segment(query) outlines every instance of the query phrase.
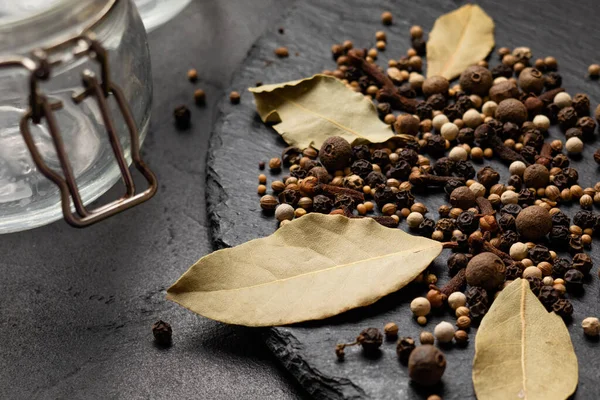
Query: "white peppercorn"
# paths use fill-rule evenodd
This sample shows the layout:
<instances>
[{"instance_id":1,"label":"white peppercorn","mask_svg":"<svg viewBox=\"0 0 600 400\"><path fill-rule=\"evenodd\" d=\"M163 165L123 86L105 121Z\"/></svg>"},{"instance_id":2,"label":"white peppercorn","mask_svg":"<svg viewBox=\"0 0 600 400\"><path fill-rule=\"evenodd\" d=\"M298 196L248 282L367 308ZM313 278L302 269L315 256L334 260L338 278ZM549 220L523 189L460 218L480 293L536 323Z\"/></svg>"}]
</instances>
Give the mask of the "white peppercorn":
<instances>
[{"instance_id":1,"label":"white peppercorn","mask_svg":"<svg viewBox=\"0 0 600 400\"><path fill-rule=\"evenodd\" d=\"M458 146L454 147L453 147L449 154L448 158L454 161L463 161L467 160L468 156L468 153L466 149L462 147Z\"/></svg>"},{"instance_id":2,"label":"white peppercorn","mask_svg":"<svg viewBox=\"0 0 600 400\"><path fill-rule=\"evenodd\" d=\"M275 216L278 221L288 220L292 220L294 217L294 208L290 205L285 203L277 206L275 210Z\"/></svg>"},{"instance_id":3,"label":"white peppercorn","mask_svg":"<svg viewBox=\"0 0 600 400\"><path fill-rule=\"evenodd\" d=\"M582 327L585 335L592 337L596 337L596 336L600 335L600 321L598 318L594 317L586 317L582 322Z\"/></svg>"},{"instance_id":4,"label":"white peppercorn","mask_svg":"<svg viewBox=\"0 0 600 400\"><path fill-rule=\"evenodd\" d=\"M524 172L527 167L525 163L521 161L515 161L511 163L509 167L509 171L511 175L515 175L522 176Z\"/></svg>"},{"instance_id":5,"label":"white peppercorn","mask_svg":"<svg viewBox=\"0 0 600 400\"><path fill-rule=\"evenodd\" d=\"M559 92L561 93L556 94L553 100L554 103L560 108L562 108L570 106L572 102L572 98L571 97L568 93L564 92Z\"/></svg>"},{"instance_id":6,"label":"white peppercorn","mask_svg":"<svg viewBox=\"0 0 600 400\"><path fill-rule=\"evenodd\" d=\"M440 131L443 125L449 122L450 122L447 116L443 114L438 114L433 118L432 123L433 127L436 131Z\"/></svg>"},{"instance_id":7,"label":"white peppercorn","mask_svg":"<svg viewBox=\"0 0 600 400\"><path fill-rule=\"evenodd\" d=\"M511 257L512 258L517 261L523 260L523 259L527 257L528 253L528 248L526 244L521 242L518 242L513 244L510 248L509 253Z\"/></svg>"},{"instance_id":8,"label":"white peppercorn","mask_svg":"<svg viewBox=\"0 0 600 400\"><path fill-rule=\"evenodd\" d=\"M533 120L533 124L540 130L544 132L548 130L551 124L549 119L547 116L540 114L541 115L536 115Z\"/></svg>"},{"instance_id":9,"label":"white peppercorn","mask_svg":"<svg viewBox=\"0 0 600 400\"><path fill-rule=\"evenodd\" d=\"M448 123L443 124L440 130L441 136L445 139L451 141L455 140L458 135L459 130L458 126L451 122L446 122Z\"/></svg>"},{"instance_id":10,"label":"white peppercorn","mask_svg":"<svg viewBox=\"0 0 600 400\"><path fill-rule=\"evenodd\" d=\"M409 83L411 87L412 88L416 90L421 88L425 80L424 76L420 74L415 72L411 72L409 78Z\"/></svg>"},{"instance_id":11,"label":"white peppercorn","mask_svg":"<svg viewBox=\"0 0 600 400\"><path fill-rule=\"evenodd\" d=\"M475 182L469 186L469 189L477 196L475 197L480 197L485 195L486 190L485 186L484 186L478 182Z\"/></svg>"},{"instance_id":12,"label":"white peppercorn","mask_svg":"<svg viewBox=\"0 0 600 400\"><path fill-rule=\"evenodd\" d=\"M448 343L452 341L454 337L455 330L453 325L449 322L443 321L436 325L434 329L434 335L437 340L441 343Z\"/></svg>"},{"instance_id":13,"label":"white peppercorn","mask_svg":"<svg viewBox=\"0 0 600 400\"><path fill-rule=\"evenodd\" d=\"M507 190L501 194L501 201L503 205L510 204L517 204L518 202L518 193L515 192L511 190Z\"/></svg>"},{"instance_id":14,"label":"white peppercorn","mask_svg":"<svg viewBox=\"0 0 600 400\"><path fill-rule=\"evenodd\" d=\"M566 149L568 153L573 154L578 154L582 152L583 150L584 144L582 140L577 137L571 137L566 141L565 146Z\"/></svg>"},{"instance_id":15,"label":"white peppercorn","mask_svg":"<svg viewBox=\"0 0 600 400\"><path fill-rule=\"evenodd\" d=\"M414 299L410 304L410 308L412 312L415 316L420 317L428 315L431 310L431 305L428 299L424 297L418 297Z\"/></svg>"},{"instance_id":16,"label":"white peppercorn","mask_svg":"<svg viewBox=\"0 0 600 400\"><path fill-rule=\"evenodd\" d=\"M454 310L458 309L458 307L465 306L466 304L466 297L464 293L460 292L452 292L448 298L448 305Z\"/></svg>"},{"instance_id":17,"label":"white peppercorn","mask_svg":"<svg viewBox=\"0 0 600 400\"><path fill-rule=\"evenodd\" d=\"M542 272L538 267L534 266L528 266L523 272L522 277L526 279L526 278L533 277L537 278L542 279Z\"/></svg>"},{"instance_id":18,"label":"white peppercorn","mask_svg":"<svg viewBox=\"0 0 600 400\"><path fill-rule=\"evenodd\" d=\"M473 128L473 129L477 127L483 123L483 120L480 113L475 109L470 109L464 113L462 118L464 122L469 128Z\"/></svg>"},{"instance_id":19,"label":"white peppercorn","mask_svg":"<svg viewBox=\"0 0 600 400\"><path fill-rule=\"evenodd\" d=\"M494 116L498 105L496 102L492 101L488 101L483 104L482 109L482 113L487 116L492 117Z\"/></svg>"},{"instance_id":20,"label":"white peppercorn","mask_svg":"<svg viewBox=\"0 0 600 400\"><path fill-rule=\"evenodd\" d=\"M421 223L424 219L423 215L421 213L417 212L412 212L408 215L407 219L407 223L410 229L411 228L417 228Z\"/></svg>"}]
</instances>

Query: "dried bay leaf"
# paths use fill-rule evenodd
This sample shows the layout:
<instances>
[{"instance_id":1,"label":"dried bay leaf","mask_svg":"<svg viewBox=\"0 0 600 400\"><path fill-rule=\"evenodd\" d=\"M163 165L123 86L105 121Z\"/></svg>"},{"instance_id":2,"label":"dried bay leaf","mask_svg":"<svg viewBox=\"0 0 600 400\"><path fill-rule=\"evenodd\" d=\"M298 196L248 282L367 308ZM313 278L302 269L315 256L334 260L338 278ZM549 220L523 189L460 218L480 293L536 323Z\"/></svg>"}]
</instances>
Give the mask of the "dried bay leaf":
<instances>
[{"instance_id":1,"label":"dried bay leaf","mask_svg":"<svg viewBox=\"0 0 600 400\"><path fill-rule=\"evenodd\" d=\"M318 149L329 136L341 136L353 145L367 143L383 143L394 136L391 126L386 124L379 119L375 105L361 94L353 91L342 82L334 77L323 75L317 75L306 79L262 86L248 89L254 94L257 110L264 123L274 123L274 128L288 144L302 148L312 146Z\"/></svg>"},{"instance_id":2,"label":"dried bay leaf","mask_svg":"<svg viewBox=\"0 0 600 400\"><path fill-rule=\"evenodd\" d=\"M528 280L518 279L501 291L482 321L476 336L476 351L473 368L473 383L478 400L503 400L507 399L542 400L566 399L575 391L578 380L578 364L568 331L562 319L554 313L549 313L530 290Z\"/></svg>"},{"instance_id":3,"label":"dried bay leaf","mask_svg":"<svg viewBox=\"0 0 600 400\"><path fill-rule=\"evenodd\" d=\"M227 323L250 326L272 326L326 318L354 308L369 305L386 295L402 288L416 277L440 254L442 247L439 242L407 234L401 230L383 227L371 218L349 219L343 216L310 213L285 225L268 237L254 240L233 248L220 250L202 258L185 273L167 292L167 298L203 316Z\"/></svg>"},{"instance_id":4,"label":"dried bay leaf","mask_svg":"<svg viewBox=\"0 0 600 400\"><path fill-rule=\"evenodd\" d=\"M443 15L437 19L429 35L429 39L427 43L427 77L440 75L450 80L456 78L468 67L485 58L494 46L494 22L478 5L468 4L454 11Z\"/></svg>"}]
</instances>

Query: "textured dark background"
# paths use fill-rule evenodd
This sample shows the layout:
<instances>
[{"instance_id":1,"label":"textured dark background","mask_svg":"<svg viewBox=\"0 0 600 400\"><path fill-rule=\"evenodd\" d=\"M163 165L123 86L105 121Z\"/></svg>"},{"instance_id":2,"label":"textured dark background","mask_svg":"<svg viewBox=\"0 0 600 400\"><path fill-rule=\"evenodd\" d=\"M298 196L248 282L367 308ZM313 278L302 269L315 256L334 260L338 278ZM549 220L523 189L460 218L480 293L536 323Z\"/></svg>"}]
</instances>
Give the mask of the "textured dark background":
<instances>
[{"instance_id":1,"label":"textured dark background","mask_svg":"<svg viewBox=\"0 0 600 400\"><path fill-rule=\"evenodd\" d=\"M441 394L445 400L474 398L471 380L471 367L476 329L471 329L471 342L465 350L450 346L445 349L448 364L442 385L421 391L409 382L406 368L399 366L393 343L384 344L380 359L366 359L358 349L347 349L345 363L336 362L333 351L336 343L353 340L362 329L371 326L381 328L390 320L399 324L401 336L417 337L423 328L417 325L407 305L414 297L425 293L425 288L412 285L368 307L356 310L325 320L265 331L266 343L314 397L325 399L375 398L380 399L421 399L432 393ZM335 66L330 54L330 45L350 38L357 47L373 47L376 30L384 29L388 35L388 49L380 54L378 63L385 66L389 58L398 58L410 46L408 33L410 25L419 24L428 32L437 17L467 2L443 0L422 2L381 0L377 1L347 0L343 2L298 1L281 24L285 29L284 36L270 30L258 42L234 79L231 88L241 90L258 82L273 83L302 78ZM257 162L280 154L285 145L274 130L264 125L257 116L250 92L244 92L241 105L224 104L211 144L208 163L208 209L213 230L212 238L217 246L233 246L254 238L268 235L276 229L277 221L262 214L256 192L258 170ZM587 65L598 60L594 56L594 50L600 39L600 33L594 30L596 3L589 0L570 7L556 1L490 1L477 1L496 22L496 42L498 46L530 46L535 58L550 55L557 57L564 87L572 94L582 92L589 93L594 109L600 99L600 85L586 77ZM574 309L573 322L568 325L579 362L579 384L576 399L599 399L600 393L597 383L600 360L597 356L598 342L585 339L580 326L582 318L598 314L599 286L595 268L584 296L572 298ZM599 180L592 154L597 144L588 143L583 158L572 163L580 172L580 183L583 187L592 186ZM442 193L416 194L417 199L428 206L432 215L437 216L437 207L447 201ZM445 251L431 266L442 283L448 279L445 264L449 251ZM454 322L455 318L447 312L431 315L426 329L430 331L442 320ZM383 27L379 16L383 10L392 10L395 18L392 27ZM291 57L279 61L272 51L280 45L289 45ZM508 169L496 161L488 162L501 173L502 183L508 178ZM564 135L554 126L550 136L564 139ZM596 247L591 254L597 266L600 261L600 255ZM560 208L572 215L578 209L578 205ZM490 62L494 65L499 61L494 54ZM561 379L559 372L547 379ZM268 173L269 183L278 178Z\"/></svg>"},{"instance_id":2,"label":"textured dark background","mask_svg":"<svg viewBox=\"0 0 600 400\"><path fill-rule=\"evenodd\" d=\"M252 330L220 324L197 316L165 300L165 288L199 258L212 250L205 221L204 182L206 152L217 103L225 97L225 86L255 40L264 30L276 30L274 23L292 2L287 0L196 0L178 17L150 34L155 94L151 127L143 151L148 163L158 175L161 190L150 202L88 229L76 230L62 221L32 231L0 236L0 399L163 399L295 399L302 392L278 365L258 335ZM150 326L159 317L173 324L175 338L173 347L164 351L154 346ZM181 103L190 105L193 115L193 130L177 133L172 124L172 108ZM208 106L204 109L194 108L192 98L194 87L203 87L207 92ZM186 72L191 66L198 69L200 80L195 86L187 81ZM115 187L105 198L114 198L121 192Z\"/></svg>"}]
</instances>

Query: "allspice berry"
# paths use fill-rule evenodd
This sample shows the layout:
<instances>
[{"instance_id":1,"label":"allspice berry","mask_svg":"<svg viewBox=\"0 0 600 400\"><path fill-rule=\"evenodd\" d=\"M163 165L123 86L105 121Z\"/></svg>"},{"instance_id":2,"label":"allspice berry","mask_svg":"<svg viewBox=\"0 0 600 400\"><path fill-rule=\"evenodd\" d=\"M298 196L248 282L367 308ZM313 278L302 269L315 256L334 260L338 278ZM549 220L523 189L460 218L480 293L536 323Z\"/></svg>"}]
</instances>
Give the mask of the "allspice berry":
<instances>
[{"instance_id":1,"label":"allspice berry","mask_svg":"<svg viewBox=\"0 0 600 400\"><path fill-rule=\"evenodd\" d=\"M494 254L490 252L483 252L473 257L469 262L466 268L465 274L467 283L471 286L481 287L487 290L491 290L496 288L504 282L506 275L506 268L502 260Z\"/></svg>"},{"instance_id":2,"label":"allspice berry","mask_svg":"<svg viewBox=\"0 0 600 400\"><path fill-rule=\"evenodd\" d=\"M500 103L502 101L506 99L519 97L519 90L513 82L507 80L496 84L491 87L489 91L489 95L490 99L496 103Z\"/></svg>"},{"instance_id":3,"label":"allspice berry","mask_svg":"<svg viewBox=\"0 0 600 400\"><path fill-rule=\"evenodd\" d=\"M519 85L523 91L527 94L529 93L540 94L544 88L544 83L545 81L542 72L535 68L528 67L528 68L523 69L519 75L519 80L518 78Z\"/></svg>"},{"instance_id":4,"label":"allspice berry","mask_svg":"<svg viewBox=\"0 0 600 400\"><path fill-rule=\"evenodd\" d=\"M409 114L405 114L399 117L398 117L395 123L395 127L396 133L405 134L415 136L419 133L420 123L418 119Z\"/></svg>"},{"instance_id":5,"label":"allspice berry","mask_svg":"<svg viewBox=\"0 0 600 400\"><path fill-rule=\"evenodd\" d=\"M498 104L498 108L496 109L495 118L502 122L512 122L518 125L522 125L527 119L528 115L526 106L520 101L516 99L510 98L502 101Z\"/></svg>"},{"instance_id":6,"label":"allspice berry","mask_svg":"<svg viewBox=\"0 0 600 400\"><path fill-rule=\"evenodd\" d=\"M418 384L425 386L431 386L437 384L441 379L446 367L446 359L443 353L437 348L432 345L422 345L415 348L411 353L408 362L409 374L410 378Z\"/></svg>"},{"instance_id":7,"label":"allspice berry","mask_svg":"<svg viewBox=\"0 0 600 400\"><path fill-rule=\"evenodd\" d=\"M533 164L526 168L523 174L523 178L526 188L544 188L548 185L549 181L549 170L544 166L540 164Z\"/></svg>"},{"instance_id":8,"label":"allspice berry","mask_svg":"<svg viewBox=\"0 0 600 400\"><path fill-rule=\"evenodd\" d=\"M460 77L459 82L462 90L468 94L476 94L483 97L487 95L489 90L492 86L493 80L492 73L486 68L477 65L475 66L471 66L464 70Z\"/></svg>"},{"instance_id":9,"label":"allspice berry","mask_svg":"<svg viewBox=\"0 0 600 400\"><path fill-rule=\"evenodd\" d=\"M523 239L535 242L548 234L552 227L552 218L547 210L539 206L532 205L534 206L528 206L519 213L516 218L516 224L517 230Z\"/></svg>"},{"instance_id":10,"label":"allspice berry","mask_svg":"<svg viewBox=\"0 0 600 400\"><path fill-rule=\"evenodd\" d=\"M468 186L460 186L452 191L450 197L450 202L452 206L466 210L474 206L477 197L474 192L470 190Z\"/></svg>"},{"instance_id":11,"label":"allspice berry","mask_svg":"<svg viewBox=\"0 0 600 400\"><path fill-rule=\"evenodd\" d=\"M425 79L422 86L422 91L425 96L428 97L434 94L441 94L445 95L448 93L449 85L449 81L444 77L435 75L437 76L432 76Z\"/></svg>"},{"instance_id":12,"label":"allspice berry","mask_svg":"<svg viewBox=\"0 0 600 400\"><path fill-rule=\"evenodd\" d=\"M324 141L319 152L319 158L324 167L331 172L342 170L346 167L349 166L352 155L352 147L344 138L337 136L331 136Z\"/></svg>"}]
</instances>

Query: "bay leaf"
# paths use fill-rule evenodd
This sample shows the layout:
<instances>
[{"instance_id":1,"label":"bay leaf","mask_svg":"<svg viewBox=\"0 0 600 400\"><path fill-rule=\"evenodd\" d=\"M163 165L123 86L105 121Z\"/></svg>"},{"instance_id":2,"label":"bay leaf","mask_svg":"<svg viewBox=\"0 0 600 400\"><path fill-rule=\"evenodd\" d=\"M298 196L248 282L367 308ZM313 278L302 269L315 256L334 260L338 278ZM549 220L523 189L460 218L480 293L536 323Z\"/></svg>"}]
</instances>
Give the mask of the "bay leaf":
<instances>
[{"instance_id":1,"label":"bay leaf","mask_svg":"<svg viewBox=\"0 0 600 400\"><path fill-rule=\"evenodd\" d=\"M266 85L249 89L254 95L257 110L263 122L276 124L273 127L289 145L305 148L311 146L319 149L324 141L331 136L341 136L353 145L371 143L382 143L394 136L391 127L380 120L375 106L362 94L355 92L338 79L324 75L315 75L310 78L282 83Z\"/></svg>"},{"instance_id":2,"label":"bay leaf","mask_svg":"<svg viewBox=\"0 0 600 400\"><path fill-rule=\"evenodd\" d=\"M468 67L486 58L494 46L494 21L476 4L467 4L449 13L440 16L436 21L429 35L427 46L427 77L440 75L450 80L456 78Z\"/></svg>"},{"instance_id":3,"label":"bay leaf","mask_svg":"<svg viewBox=\"0 0 600 400\"><path fill-rule=\"evenodd\" d=\"M538 400L565 400L575 391L578 380L578 364L568 331L561 317L553 313L548 313L542 304L531 291L527 280L517 279L501 291L482 321L476 335L475 354L472 377L475 390L478 400L504 400L509 399Z\"/></svg>"},{"instance_id":4,"label":"bay leaf","mask_svg":"<svg viewBox=\"0 0 600 400\"><path fill-rule=\"evenodd\" d=\"M330 317L351 309L371 304L382 297L403 287L416 277L440 254L442 247L439 242L407 234L399 229L385 228L371 218L350 219L343 216L310 213L283 226L270 236L250 241L236 247L217 251L202 258L185 273L167 292L167 298L203 316L226 323L250 326L265 326L282 325Z\"/></svg>"}]
</instances>

